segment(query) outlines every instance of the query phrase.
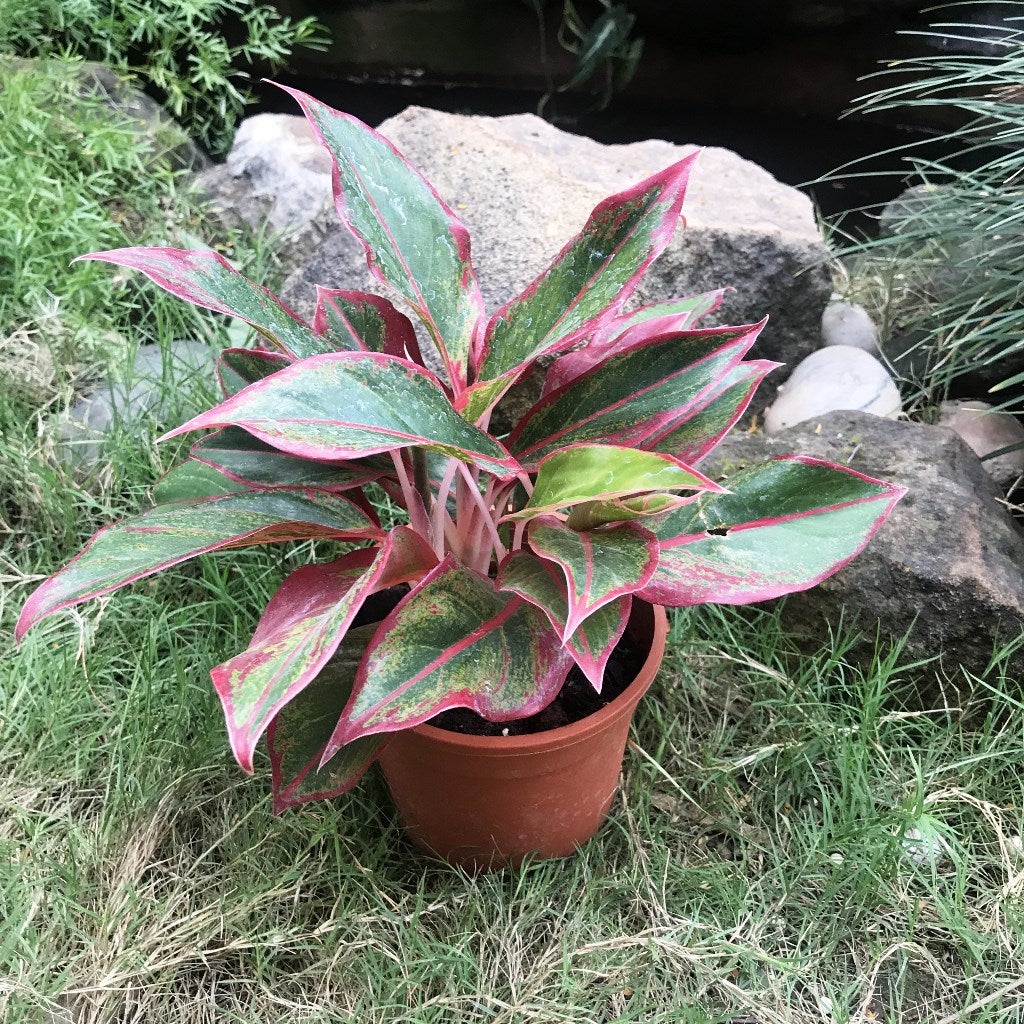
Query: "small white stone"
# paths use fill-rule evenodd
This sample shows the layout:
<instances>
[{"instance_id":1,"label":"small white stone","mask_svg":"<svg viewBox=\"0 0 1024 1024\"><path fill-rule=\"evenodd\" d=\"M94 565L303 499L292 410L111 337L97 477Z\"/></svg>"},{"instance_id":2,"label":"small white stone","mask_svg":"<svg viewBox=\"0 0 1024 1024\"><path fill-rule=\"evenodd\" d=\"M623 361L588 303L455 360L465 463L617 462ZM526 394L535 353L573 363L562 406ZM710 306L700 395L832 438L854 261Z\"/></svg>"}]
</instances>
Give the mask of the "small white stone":
<instances>
[{"instance_id":1,"label":"small white stone","mask_svg":"<svg viewBox=\"0 0 1024 1024\"><path fill-rule=\"evenodd\" d=\"M907 859L916 866L928 865L936 867L945 860L949 852L948 845L931 818L924 816L918 819L918 825L906 829L903 836L903 851Z\"/></svg>"},{"instance_id":2,"label":"small white stone","mask_svg":"<svg viewBox=\"0 0 1024 1024\"><path fill-rule=\"evenodd\" d=\"M780 387L775 402L765 411L764 432L771 434L829 412L843 410L858 410L890 418L896 418L901 411L901 402L898 390L881 362L861 349L844 345L834 345L814 351L797 366L787 382Z\"/></svg>"},{"instance_id":3,"label":"small white stone","mask_svg":"<svg viewBox=\"0 0 1024 1024\"><path fill-rule=\"evenodd\" d=\"M993 407L987 403L979 401L944 402L940 407L938 423L955 431L979 457L1011 445L1024 443L1024 427L1016 417L1007 413L990 411ZM992 478L1005 487L1013 483L1024 471L1024 448L983 462L983 466Z\"/></svg>"},{"instance_id":4,"label":"small white stone","mask_svg":"<svg viewBox=\"0 0 1024 1024\"><path fill-rule=\"evenodd\" d=\"M861 305L842 301L828 303L822 315L822 345L827 346L846 345L872 353L878 351L878 331L869 314Z\"/></svg>"}]
</instances>

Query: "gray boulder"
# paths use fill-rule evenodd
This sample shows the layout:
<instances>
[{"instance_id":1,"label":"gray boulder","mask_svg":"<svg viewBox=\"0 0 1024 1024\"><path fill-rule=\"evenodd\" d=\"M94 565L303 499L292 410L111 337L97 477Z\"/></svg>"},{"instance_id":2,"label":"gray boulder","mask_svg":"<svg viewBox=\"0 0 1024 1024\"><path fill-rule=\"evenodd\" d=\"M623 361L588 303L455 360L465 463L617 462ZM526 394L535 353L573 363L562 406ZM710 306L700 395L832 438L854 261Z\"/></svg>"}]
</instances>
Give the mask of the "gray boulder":
<instances>
[{"instance_id":1,"label":"gray boulder","mask_svg":"<svg viewBox=\"0 0 1024 1024\"><path fill-rule=\"evenodd\" d=\"M820 639L841 622L859 624L870 641L879 623L884 635L898 638L910 631L906 659L941 656L952 677L959 677L958 665L973 673L983 672L996 645L1016 638L1024 628L1024 536L999 502L1001 495L972 450L950 429L884 419L859 412L836 412L771 437L738 433L728 437L702 467L706 472L726 474L774 455L797 452L828 459L863 473L907 486L908 493L860 556L831 578L811 590L785 597L784 620L793 633ZM1024 650L1017 653L1015 668L1024 668Z\"/></svg>"},{"instance_id":2,"label":"gray boulder","mask_svg":"<svg viewBox=\"0 0 1024 1024\"><path fill-rule=\"evenodd\" d=\"M159 345L140 346L130 372L122 377L112 375L99 382L62 415L58 424L59 452L64 462L79 473L88 473L99 463L105 438L117 428L126 429L141 439L152 424L169 422L188 410L191 391L210 387L215 359L210 347L198 341L181 340L172 342L165 352Z\"/></svg>"},{"instance_id":3,"label":"gray boulder","mask_svg":"<svg viewBox=\"0 0 1024 1024\"><path fill-rule=\"evenodd\" d=\"M421 170L464 221L473 237L473 255L489 310L494 310L524 288L582 225L597 202L680 159L689 149L658 140L608 146L563 132L531 114L500 117L465 116L412 107L383 123L379 129ZM731 285L716 322L754 322L769 313L771 320L758 343L757 355L794 365L817 346L821 315L832 290L810 201L757 166L724 149L708 148L695 170L684 207L688 228L678 233L637 294L638 303ZM285 285L282 298L301 312L310 313L316 286L380 289L367 273L364 253L325 201L318 206L312 201L292 216L293 233L289 248L296 269ZM239 134L248 155L228 158L232 188L249 188L277 211L290 204L294 178L291 165L305 163L309 131L300 125L278 131L275 142L259 151L250 148L251 133ZM224 206L240 207L243 201L228 194L221 201L217 175L208 175L203 184Z\"/></svg>"}]
</instances>

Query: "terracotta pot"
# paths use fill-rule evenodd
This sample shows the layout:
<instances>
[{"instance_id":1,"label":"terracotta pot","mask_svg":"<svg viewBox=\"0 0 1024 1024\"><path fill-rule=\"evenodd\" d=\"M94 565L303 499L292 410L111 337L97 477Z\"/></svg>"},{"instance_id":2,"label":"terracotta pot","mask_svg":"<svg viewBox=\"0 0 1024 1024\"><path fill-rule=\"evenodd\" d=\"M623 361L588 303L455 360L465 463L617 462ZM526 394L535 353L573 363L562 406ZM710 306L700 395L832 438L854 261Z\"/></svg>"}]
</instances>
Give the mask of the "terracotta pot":
<instances>
[{"instance_id":1,"label":"terracotta pot","mask_svg":"<svg viewBox=\"0 0 1024 1024\"><path fill-rule=\"evenodd\" d=\"M568 855L593 836L605 818L615 793L632 714L660 668L668 625L664 609L636 601L627 629L642 648L649 645L649 653L632 684L607 706L578 722L541 733L508 737L467 736L426 725L394 735L379 759L403 824L412 842L448 862L475 869L487 869L520 862L527 854L550 858Z\"/></svg>"}]
</instances>

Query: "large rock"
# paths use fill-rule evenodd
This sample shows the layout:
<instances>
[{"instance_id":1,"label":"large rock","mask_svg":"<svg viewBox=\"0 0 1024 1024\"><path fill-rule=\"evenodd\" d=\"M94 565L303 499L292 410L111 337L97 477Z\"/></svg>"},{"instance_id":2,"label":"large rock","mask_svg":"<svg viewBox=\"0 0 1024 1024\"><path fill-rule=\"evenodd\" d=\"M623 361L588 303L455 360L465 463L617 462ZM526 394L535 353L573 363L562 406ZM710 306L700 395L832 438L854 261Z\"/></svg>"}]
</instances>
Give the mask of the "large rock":
<instances>
[{"instance_id":1,"label":"large rock","mask_svg":"<svg viewBox=\"0 0 1024 1024\"><path fill-rule=\"evenodd\" d=\"M560 131L532 114L501 117L464 116L411 107L379 128L422 171L465 222L473 237L473 254L489 311L521 291L582 225L597 202L680 159L689 149L658 140L608 146ZM822 245L809 200L759 167L724 149L708 148L694 172L684 209L687 225L652 269L637 296L643 302L732 285L718 315L718 322L754 322L769 313L771 320L758 343L757 355L794 365L817 346L821 315L831 291ZM302 255L282 294L286 301L308 315L314 301L314 285L380 289L367 274L363 252L326 204L309 203L292 218L295 231L288 251ZM240 138L246 153L228 157L233 189L251 182L251 191L281 208L290 203L295 181L294 165L307 166L308 131L297 117L292 128L279 123L271 142L257 151L251 147L253 133L244 128ZM207 175L203 184L216 195L217 175Z\"/></svg>"},{"instance_id":2,"label":"large rock","mask_svg":"<svg viewBox=\"0 0 1024 1024\"><path fill-rule=\"evenodd\" d=\"M1024 628L1024 536L999 502L1000 494L973 452L951 429L882 419L861 412L837 412L771 437L738 433L728 437L701 469L725 474L774 455L798 452L828 459L866 474L907 486L908 493L860 556L820 586L785 598L784 615L788 627L798 634L824 637L829 627L857 622L871 639L879 622L884 634L897 638L911 631L905 659L927 658L941 653L946 668L956 678L958 665L973 673L983 672L996 645L1017 637ZM1023 650L1016 655L1015 669L1024 668Z\"/></svg>"}]
</instances>

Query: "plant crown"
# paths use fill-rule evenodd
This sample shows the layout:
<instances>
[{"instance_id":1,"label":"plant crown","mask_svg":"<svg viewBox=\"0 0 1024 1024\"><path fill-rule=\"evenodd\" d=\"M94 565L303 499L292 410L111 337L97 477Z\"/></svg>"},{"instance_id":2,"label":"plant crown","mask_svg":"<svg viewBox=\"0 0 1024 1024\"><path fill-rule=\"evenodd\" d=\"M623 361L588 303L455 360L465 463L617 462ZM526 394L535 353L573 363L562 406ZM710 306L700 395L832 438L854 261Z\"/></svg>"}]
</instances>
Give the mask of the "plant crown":
<instances>
[{"instance_id":1,"label":"plant crown","mask_svg":"<svg viewBox=\"0 0 1024 1024\"><path fill-rule=\"evenodd\" d=\"M624 310L624 304L675 231L696 153L597 205L585 225L526 290L487 318L472 264L468 231L425 179L381 135L349 116L290 89L333 160L337 213L365 247L370 270L420 322L431 359L425 359L411 321L388 297L318 287L315 313L308 323L214 252L132 247L84 256L140 271L172 294L249 323L260 337L257 348L227 348L218 362L223 401L165 436L205 430L186 461L157 484L154 508L99 532L76 558L29 597L17 626L19 637L39 619L200 554L227 548L317 538L349 542L341 557L303 566L286 577L265 610L248 648L212 672L237 761L251 773L256 743L267 732L277 809L342 792L353 785L393 732L422 724L446 708L467 707L496 722L528 716L550 703L575 663L598 691L635 599L672 606L759 601L813 586L856 556L902 495L902 489L820 460L788 455L745 469L723 487L696 468L735 423L773 362L744 359L764 324L701 328L696 323L721 302L721 291ZM542 393L506 436L488 430L494 406L519 386L542 357L547 365ZM400 583L409 588L382 623L352 627L367 597ZM364 494L372 483L406 511L408 522L385 529Z\"/></svg>"}]
</instances>

